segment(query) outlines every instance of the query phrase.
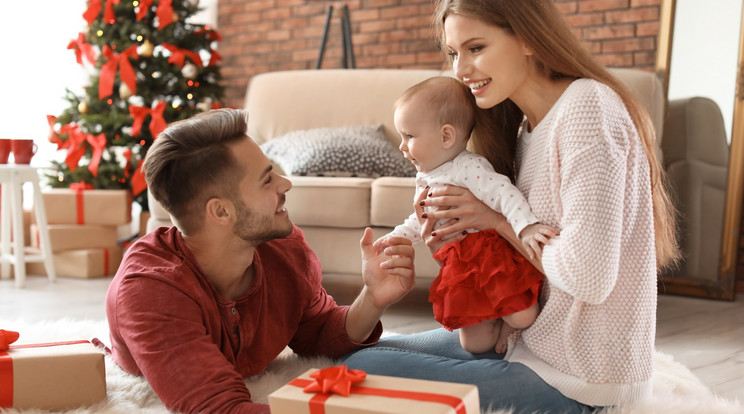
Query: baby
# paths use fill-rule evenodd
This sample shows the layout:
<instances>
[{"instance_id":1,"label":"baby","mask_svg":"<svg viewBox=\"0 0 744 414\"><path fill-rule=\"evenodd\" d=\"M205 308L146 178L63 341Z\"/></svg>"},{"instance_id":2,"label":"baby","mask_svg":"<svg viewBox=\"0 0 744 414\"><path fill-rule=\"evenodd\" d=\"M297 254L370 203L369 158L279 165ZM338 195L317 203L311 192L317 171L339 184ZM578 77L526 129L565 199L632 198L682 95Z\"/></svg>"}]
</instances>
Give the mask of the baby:
<instances>
[{"instance_id":1,"label":"baby","mask_svg":"<svg viewBox=\"0 0 744 414\"><path fill-rule=\"evenodd\" d=\"M494 210L502 213L532 256L541 254L532 247L538 236L555 237L558 231L538 222L520 191L513 185L507 176L496 173L487 159L466 150L475 119L475 101L468 88L458 80L448 77L434 77L415 85L404 92L394 106L394 124L401 137L400 150L417 168L416 185L416 198L423 192L445 185L465 187ZM462 241L449 243L433 255L441 264L440 273L430 286L429 299L432 303L435 319L449 330L459 329L460 340L464 349L474 354L493 350L499 353L506 353L508 336L516 330L529 327L539 314L538 296L543 282L543 275L505 239L494 230L482 231L471 229ZM403 236L415 243L422 241L420 225L415 211L405 222L374 243L381 247L389 236Z\"/></svg>"}]
</instances>

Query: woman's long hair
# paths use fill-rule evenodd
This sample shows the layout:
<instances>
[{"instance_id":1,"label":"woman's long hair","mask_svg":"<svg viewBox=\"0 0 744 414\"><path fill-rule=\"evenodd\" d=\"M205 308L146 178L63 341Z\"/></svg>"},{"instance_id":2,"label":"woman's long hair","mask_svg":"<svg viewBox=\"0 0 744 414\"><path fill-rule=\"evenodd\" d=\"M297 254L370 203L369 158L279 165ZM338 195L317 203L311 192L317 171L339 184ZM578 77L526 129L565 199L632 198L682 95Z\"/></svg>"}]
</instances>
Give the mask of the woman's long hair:
<instances>
[{"instance_id":1,"label":"woman's long hair","mask_svg":"<svg viewBox=\"0 0 744 414\"><path fill-rule=\"evenodd\" d=\"M612 88L621 98L642 140L650 168L654 217L657 264L659 268L672 264L681 257L676 239L676 213L667 189L667 179L655 152L656 140L653 125L647 112L622 83L616 78L584 48L551 0L438 0L434 20L434 25L443 46L446 40L444 34L444 22L450 14L468 16L505 29L516 35L528 45L534 53L538 68L545 76L555 80L565 78L573 79L584 78L594 79ZM513 163L519 126L523 118L522 111L509 99L489 109L480 111L472 138L472 148L493 163L497 171L513 172Z\"/></svg>"}]
</instances>

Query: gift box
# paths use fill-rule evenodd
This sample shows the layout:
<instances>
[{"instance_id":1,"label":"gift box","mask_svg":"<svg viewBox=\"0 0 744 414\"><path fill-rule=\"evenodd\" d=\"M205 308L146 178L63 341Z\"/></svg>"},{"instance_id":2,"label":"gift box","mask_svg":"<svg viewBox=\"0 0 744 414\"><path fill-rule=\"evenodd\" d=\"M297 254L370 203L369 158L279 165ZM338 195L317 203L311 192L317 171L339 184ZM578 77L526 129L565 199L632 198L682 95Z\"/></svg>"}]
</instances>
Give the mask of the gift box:
<instances>
[{"instance_id":1,"label":"gift box","mask_svg":"<svg viewBox=\"0 0 744 414\"><path fill-rule=\"evenodd\" d=\"M0 412L3 408L57 410L69 409L96 403L106 398L106 384L104 355L88 341L25 345L12 345L5 351L0 351Z\"/></svg>"},{"instance_id":2,"label":"gift box","mask_svg":"<svg viewBox=\"0 0 744 414\"><path fill-rule=\"evenodd\" d=\"M109 225L117 226L131 222L131 199L127 190L109 190L87 189L82 190L62 189L50 189L42 192L42 197L48 224L86 224Z\"/></svg>"},{"instance_id":3,"label":"gift box","mask_svg":"<svg viewBox=\"0 0 744 414\"><path fill-rule=\"evenodd\" d=\"M82 278L91 278L111 275L115 274L122 259L122 249L118 247L113 247L109 248L101 248L68 250L52 254L56 276ZM41 275L47 275L43 262L34 262L26 264L26 270L27 274Z\"/></svg>"},{"instance_id":4,"label":"gift box","mask_svg":"<svg viewBox=\"0 0 744 414\"><path fill-rule=\"evenodd\" d=\"M393 377L367 374L357 370L347 370L344 365L321 370L311 369L272 393L268 397L272 414L321 414L367 414L380 413L475 414L480 413L478 389L474 385Z\"/></svg>"},{"instance_id":5,"label":"gift box","mask_svg":"<svg viewBox=\"0 0 744 414\"><path fill-rule=\"evenodd\" d=\"M112 248L117 246L118 234L117 226L63 224L50 225L48 227L51 249L54 253L67 250L98 248ZM40 248L39 231L37 225L31 225L31 236L32 246L36 248Z\"/></svg>"}]
</instances>

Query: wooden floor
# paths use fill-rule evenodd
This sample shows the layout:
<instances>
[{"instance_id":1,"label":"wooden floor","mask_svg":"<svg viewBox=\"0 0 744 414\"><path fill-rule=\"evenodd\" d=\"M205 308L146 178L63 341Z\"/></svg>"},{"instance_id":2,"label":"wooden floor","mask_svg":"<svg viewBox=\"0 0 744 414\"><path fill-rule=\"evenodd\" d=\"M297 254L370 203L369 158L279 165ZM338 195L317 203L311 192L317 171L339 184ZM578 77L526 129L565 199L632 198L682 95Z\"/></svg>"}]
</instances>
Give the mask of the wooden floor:
<instances>
[{"instance_id":1,"label":"wooden floor","mask_svg":"<svg viewBox=\"0 0 744 414\"><path fill-rule=\"evenodd\" d=\"M690 368L707 386L720 395L744 401L744 296L740 295L734 303L672 296L659 296L657 326L657 350L673 356L675 360ZM104 299L110 278L84 280L60 278L54 283L49 283L44 277L30 276L24 289L16 289L12 280L0 280L0 328L12 329L3 322L15 319L23 319L30 322L62 318L81 320L91 319L98 320L105 318ZM432 317L425 286L419 286L403 300L390 308L382 319L386 329L402 333L410 333L440 327ZM360 290L360 280L356 277L337 275L327 275L325 284L327 289L339 303L348 304Z\"/></svg>"}]
</instances>

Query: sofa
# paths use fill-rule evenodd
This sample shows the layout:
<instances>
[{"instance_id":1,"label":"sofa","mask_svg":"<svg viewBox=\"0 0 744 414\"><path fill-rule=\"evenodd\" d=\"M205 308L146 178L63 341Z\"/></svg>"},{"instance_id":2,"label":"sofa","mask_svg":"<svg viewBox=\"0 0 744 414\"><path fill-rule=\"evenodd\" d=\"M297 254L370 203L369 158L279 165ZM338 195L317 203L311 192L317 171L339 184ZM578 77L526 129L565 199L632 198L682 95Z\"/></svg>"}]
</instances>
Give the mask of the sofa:
<instances>
[{"instance_id":1,"label":"sofa","mask_svg":"<svg viewBox=\"0 0 744 414\"><path fill-rule=\"evenodd\" d=\"M398 156L397 147L400 141L393 124L393 103L406 88L429 77L450 74L439 70L393 69L328 69L271 72L253 76L247 90L245 107L249 115L249 135L264 148L272 141L294 133L350 126L376 126ZM287 175L294 187L287 194L286 206L291 220L303 230L309 244L319 257L325 273L359 275L361 271L359 241L366 226L372 227L376 237L384 235L411 214L414 191L414 178L410 176L401 177L370 174L331 174L324 172L322 176L304 175ZM613 73L623 81L647 108L659 138L663 136L665 101L662 85L654 73L632 69L612 69ZM438 266L423 243L416 245L416 273L418 277L433 278L438 274ZM168 214L150 197L150 218L147 225L148 231L162 225L170 225ZM685 150L678 150L675 159L685 158ZM666 146L675 147L677 143L669 142ZM293 155L302 159L300 150ZM306 158L318 159L317 154ZM336 137L337 142L345 137Z\"/></svg>"}]
</instances>

